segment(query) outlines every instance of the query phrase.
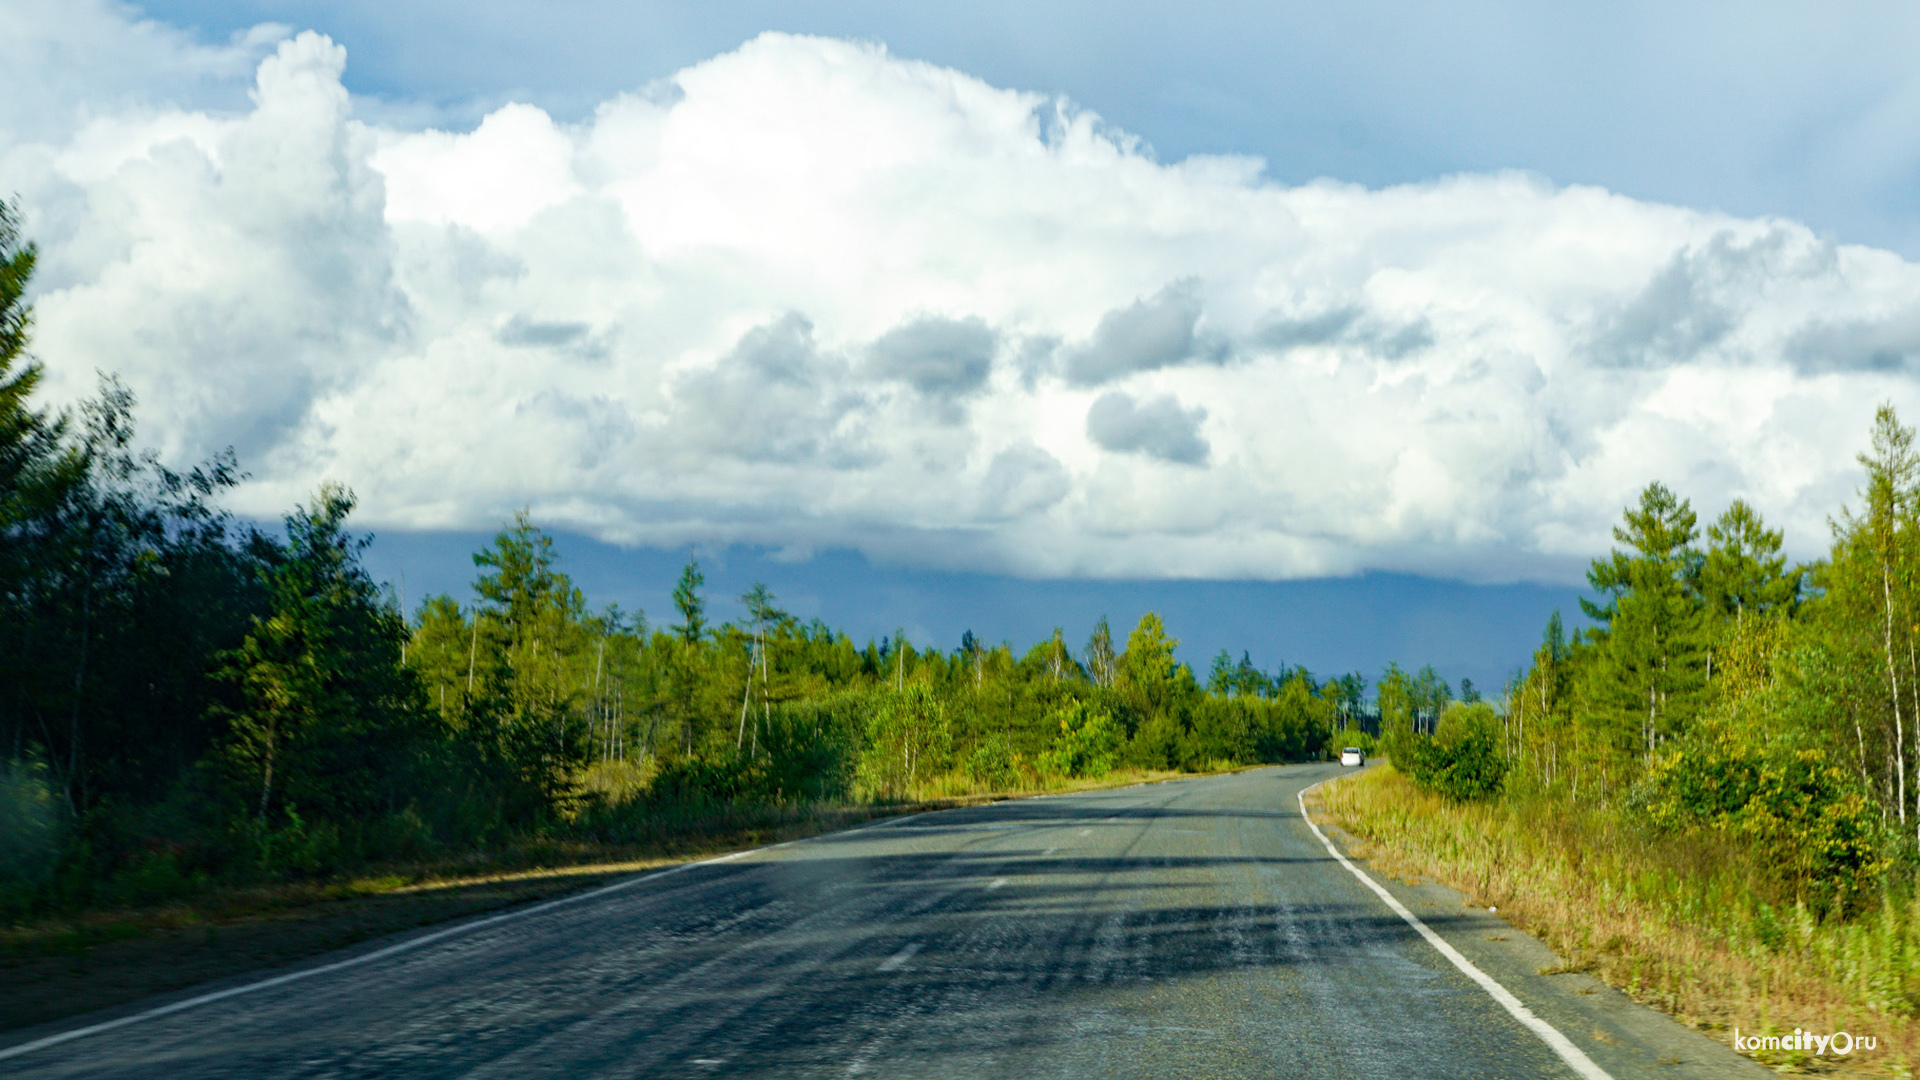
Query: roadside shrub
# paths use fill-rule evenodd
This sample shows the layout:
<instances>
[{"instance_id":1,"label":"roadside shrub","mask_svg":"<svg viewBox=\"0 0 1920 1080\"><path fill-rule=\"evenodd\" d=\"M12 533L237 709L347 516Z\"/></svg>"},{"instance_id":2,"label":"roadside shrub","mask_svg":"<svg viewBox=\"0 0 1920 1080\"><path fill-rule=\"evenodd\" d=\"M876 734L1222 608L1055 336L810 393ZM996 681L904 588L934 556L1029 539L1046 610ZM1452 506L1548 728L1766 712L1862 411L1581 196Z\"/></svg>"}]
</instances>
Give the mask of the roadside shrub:
<instances>
[{"instance_id":1,"label":"roadside shrub","mask_svg":"<svg viewBox=\"0 0 1920 1080\"><path fill-rule=\"evenodd\" d=\"M843 695L821 701L792 703L775 707L758 732L764 758L758 795L768 801L783 803L840 800L850 797L859 757L858 734L864 723L863 701L855 695Z\"/></svg>"},{"instance_id":2,"label":"roadside shrub","mask_svg":"<svg viewBox=\"0 0 1920 1080\"><path fill-rule=\"evenodd\" d=\"M679 757L661 764L654 774L644 802L653 807L709 807L750 798L761 785L750 758L729 750L702 756Z\"/></svg>"},{"instance_id":3,"label":"roadside shrub","mask_svg":"<svg viewBox=\"0 0 1920 1080\"><path fill-rule=\"evenodd\" d=\"M997 790L1011 788L1020 783L1019 760L1004 735L992 734L982 739L966 760L966 771L970 780L986 788Z\"/></svg>"},{"instance_id":4,"label":"roadside shrub","mask_svg":"<svg viewBox=\"0 0 1920 1080\"><path fill-rule=\"evenodd\" d=\"M41 763L0 759L0 910L24 907L51 879L58 864L64 831L62 810Z\"/></svg>"},{"instance_id":5,"label":"roadside shrub","mask_svg":"<svg viewBox=\"0 0 1920 1080\"><path fill-rule=\"evenodd\" d=\"M244 864L271 877L287 873L310 876L331 872L352 859L337 825L327 821L308 822L294 805L288 804L283 809L282 820L264 822L255 817L243 818L233 824L234 842L243 856ZM157 891L172 887L173 878L165 861L157 859L137 861L134 870L134 889L148 888L140 882L152 881L152 899L166 899Z\"/></svg>"},{"instance_id":6,"label":"roadside shrub","mask_svg":"<svg viewBox=\"0 0 1920 1080\"><path fill-rule=\"evenodd\" d=\"M1508 766L1501 749L1499 721L1488 704L1476 703L1471 705L1457 704L1445 710L1434 736L1425 740L1415 736L1404 740L1401 766L1415 782L1429 790L1460 802L1481 800L1497 795L1503 788Z\"/></svg>"},{"instance_id":7,"label":"roadside shrub","mask_svg":"<svg viewBox=\"0 0 1920 1080\"><path fill-rule=\"evenodd\" d=\"M1122 732L1110 713L1082 702L1076 702L1055 713L1061 732L1052 746L1037 758L1037 767L1044 774L1063 777L1100 777L1111 771L1115 765L1123 743Z\"/></svg>"},{"instance_id":8,"label":"roadside shrub","mask_svg":"<svg viewBox=\"0 0 1920 1080\"><path fill-rule=\"evenodd\" d=\"M1776 882L1786 894L1822 905L1850 906L1875 889L1890 863L1881 843L1881 814L1859 778L1830 759L1825 748L1758 745L1739 738L1725 725L1706 725L1656 756L1632 795L1631 806L1656 830L1670 834L1709 830L1742 838L1764 869L1763 876Z\"/></svg>"}]
</instances>

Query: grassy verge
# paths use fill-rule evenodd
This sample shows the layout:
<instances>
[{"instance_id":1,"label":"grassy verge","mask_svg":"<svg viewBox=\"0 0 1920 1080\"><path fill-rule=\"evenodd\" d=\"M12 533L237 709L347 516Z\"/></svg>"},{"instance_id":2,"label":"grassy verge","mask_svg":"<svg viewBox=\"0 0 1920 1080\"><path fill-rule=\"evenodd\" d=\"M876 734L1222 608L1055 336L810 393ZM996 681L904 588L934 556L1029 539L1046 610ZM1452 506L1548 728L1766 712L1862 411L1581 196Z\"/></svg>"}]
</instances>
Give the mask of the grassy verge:
<instances>
[{"instance_id":1,"label":"grassy verge","mask_svg":"<svg viewBox=\"0 0 1920 1080\"><path fill-rule=\"evenodd\" d=\"M1575 808L1558 801L1512 799L1462 805L1423 791L1388 766L1319 788L1316 813L1360 839L1361 853L1383 872L1405 879L1424 877L1450 885L1538 937L1568 961L1565 970L1590 972L1636 998L1728 1043L1737 1025L1743 1035L1844 1031L1878 1038L1877 1051L1860 1050L1836 1063L1791 1051L1748 1055L1782 1070L1908 1076L1920 1052L1920 907L1910 895L1889 894L1847 919L1817 919L1802 905L1770 901L1753 864L1766 854L1728 844L1659 842L1624 817L1599 808Z\"/></svg>"},{"instance_id":2,"label":"grassy verge","mask_svg":"<svg viewBox=\"0 0 1920 1080\"><path fill-rule=\"evenodd\" d=\"M716 854L841 830L876 819L1036 794L1114 787L1196 774L1127 770L1094 779L1061 780L1037 790L931 792L921 799L839 806L737 808L704 818L672 817L643 841L625 845L536 838L499 850L372 868L332 878L242 887L218 887L162 905L90 911L32 920L0 929L0 1031L30 1026L321 954L389 934L585 889L621 876Z\"/></svg>"}]
</instances>

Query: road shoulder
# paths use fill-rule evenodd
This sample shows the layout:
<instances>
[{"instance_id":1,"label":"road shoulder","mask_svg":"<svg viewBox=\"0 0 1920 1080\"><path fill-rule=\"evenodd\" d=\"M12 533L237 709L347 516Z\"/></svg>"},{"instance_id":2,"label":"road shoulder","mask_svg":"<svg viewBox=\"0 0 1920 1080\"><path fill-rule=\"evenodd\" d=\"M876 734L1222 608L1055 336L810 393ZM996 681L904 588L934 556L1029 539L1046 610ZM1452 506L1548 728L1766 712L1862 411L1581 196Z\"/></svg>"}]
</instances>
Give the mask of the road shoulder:
<instances>
[{"instance_id":1,"label":"road shoulder","mask_svg":"<svg viewBox=\"0 0 1920 1080\"><path fill-rule=\"evenodd\" d=\"M1538 940L1452 888L1426 878L1407 882L1377 871L1365 858L1366 845L1319 814L1308 798L1314 821L1346 856L1475 965L1514 994L1540 1018L1555 1027L1616 1080L1687 1077L1708 1080L1760 1080L1773 1072L1667 1015L1639 1003L1583 971L1570 970L1567 961Z\"/></svg>"}]
</instances>

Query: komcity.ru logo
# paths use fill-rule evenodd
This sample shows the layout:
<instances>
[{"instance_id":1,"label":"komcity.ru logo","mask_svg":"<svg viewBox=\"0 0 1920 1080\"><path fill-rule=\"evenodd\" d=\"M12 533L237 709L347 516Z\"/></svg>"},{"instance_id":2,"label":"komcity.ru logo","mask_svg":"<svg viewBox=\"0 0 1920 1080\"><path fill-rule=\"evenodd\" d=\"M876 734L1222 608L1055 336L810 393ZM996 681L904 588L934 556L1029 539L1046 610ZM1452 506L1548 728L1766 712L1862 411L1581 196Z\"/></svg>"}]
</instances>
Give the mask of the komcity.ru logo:
<instances>
[{"instance_id":1,"label":"komcity.ru logo","mask_svg":"<svg viewBox=\"0 0 1920 1080\"><path fill-rule=\"evenodd\" d=\"M1877 1049L1877 1036L1854 1036L1844 1031L1822 1036L1796 1028L1791 1034L1743 1036L1736 1026L1732 1046L1737 1050L1748 1052L1763 1051L1790 1051L1811 1052L1817 1055L1847 1055L1857 1048L1867 1050Z\"/></svg>"}]
</instances>

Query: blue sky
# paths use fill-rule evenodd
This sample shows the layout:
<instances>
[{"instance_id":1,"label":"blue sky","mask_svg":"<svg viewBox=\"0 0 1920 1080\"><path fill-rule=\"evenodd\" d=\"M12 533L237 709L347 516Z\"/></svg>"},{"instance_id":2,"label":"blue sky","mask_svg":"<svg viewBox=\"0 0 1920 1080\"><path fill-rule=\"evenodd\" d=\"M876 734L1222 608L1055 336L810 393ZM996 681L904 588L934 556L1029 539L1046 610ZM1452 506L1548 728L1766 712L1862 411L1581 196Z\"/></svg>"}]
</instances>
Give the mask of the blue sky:
<instances>
[{"instance_id":1,"label":"blue sky","mask_svg":"<svg viewBox=\"0 0 1920 1080\"><path fill-rule=\"evenodd\" d=\"M996 85L1069 96L1174 160L1196 153L1257 154L1275 179L1294 184L1324 176L1374 186L1503 169L1533 170L1561 183L1595 184L1633 197L1749 216L1782 214L1842 239L1920 255L1920 149L1908 135L1920 109L1910 57L1920 21L1910 4L1864 3L1837 8L1784 3L1403 3L1203 2L1175 6L1086 3L644 3L372 2L368 0L167 0L138 5L146 13L217 40L264 21L326 31L353 51L346 85L404 110L430 104L439 117L469 124L507 100L529 101L570 120L585 116L609 95L663 78L769 30L885 42L896 54L959 69Z\"/></svg>"},{"instance_id":2,"label":"blue sky","mask_svg":"<svg viewBox=\"0 0 1920 1080\"><path fill-rule=\"evenodd\" d=\"M1149 606L1164 611L1197 666L1221 646L1327 671L1429 662L1492 687L1522 661L1552 608L1567 609L1623 506L1655 478L1693 499L1705 519L1746 498L1810 558L1858 480L1852 459L1881 400L1911 412L1920 330L1920 75L1909 57L1920 13L1904 5L1366 4L1021 5L155 2L0 0L0 173L44 251L35 299L50 394L71 402L114 370L140 395L145 435L175 464L233 447L250 475L234 509L267 521L330 478L358 492L375 568L421 592L462 586L469 552L520 507L552 530L588 592L659 615L684 552L706 551L721 597L763 577L798 610L865 637L901 627L950 648L964 629L1023 647L1058 624L1077 642L1103 611L1121 628Z\"/></svg>"}]
</instances>

